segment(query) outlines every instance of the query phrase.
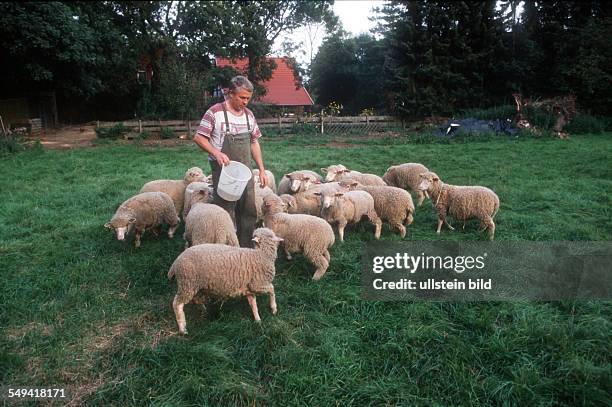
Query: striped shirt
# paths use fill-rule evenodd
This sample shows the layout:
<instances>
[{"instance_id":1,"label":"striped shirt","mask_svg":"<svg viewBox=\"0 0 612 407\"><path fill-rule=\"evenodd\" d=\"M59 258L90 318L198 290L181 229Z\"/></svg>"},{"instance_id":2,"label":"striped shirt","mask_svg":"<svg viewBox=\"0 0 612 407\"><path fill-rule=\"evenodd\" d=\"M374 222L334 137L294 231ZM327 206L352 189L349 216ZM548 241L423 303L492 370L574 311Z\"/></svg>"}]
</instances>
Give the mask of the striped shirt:
<instances>
[{"instance_id":1,"label":"striped shirt","mask_svg":"<svg viewBox=\"0 0 612 407\"><path fill-rule=\"evenodd\" d=\"M226 132L226 126L222 103L217 103L209 108L202 118L196 133L208 138L213 147L221 150ZM247 132L247 125L245 113L238 116L227 110L227 114L229 126L229 134L235 134ZM245 111L248 116L249 128L251 132L251 143L262 136L253 114L249 109L245 108ZM208 159L214 159L210 154Z\"/></svg>"}]
</instances>

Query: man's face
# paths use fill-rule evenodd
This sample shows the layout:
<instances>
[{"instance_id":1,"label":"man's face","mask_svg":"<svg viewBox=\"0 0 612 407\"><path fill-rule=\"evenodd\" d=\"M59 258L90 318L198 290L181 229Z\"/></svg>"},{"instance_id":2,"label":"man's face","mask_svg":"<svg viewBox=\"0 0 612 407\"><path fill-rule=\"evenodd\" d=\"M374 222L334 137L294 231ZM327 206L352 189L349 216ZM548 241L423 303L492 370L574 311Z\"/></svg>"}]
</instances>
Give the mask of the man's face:
<instances>
[{"instance_id":1,"label":"man's face","mask_svg":"<svg viewBox=\"0 0 612 407\"><path fill-rule=\"evenodd\" d=\"M242 88L237 88L239 89L229 92L229 102L233 108L239 111L243 110L248 104L252 96L252 92L249 91Z\"/></svg>"}]
</instances>

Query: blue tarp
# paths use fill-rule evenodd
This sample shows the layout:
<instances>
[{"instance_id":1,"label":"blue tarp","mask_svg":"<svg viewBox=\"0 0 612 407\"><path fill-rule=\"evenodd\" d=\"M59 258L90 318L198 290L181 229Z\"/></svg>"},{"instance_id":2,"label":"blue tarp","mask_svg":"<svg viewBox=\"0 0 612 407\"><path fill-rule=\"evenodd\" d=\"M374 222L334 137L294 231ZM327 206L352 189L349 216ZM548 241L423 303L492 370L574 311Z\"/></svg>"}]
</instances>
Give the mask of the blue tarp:
<instances>
[{"instance_id":1,"label":"blue tarp","mask_svg":"<svg viewBox=\"0 0 612 407\"><path fill-rule=\"evenodd\" d=\"M507 119L483 120L472 118L464 118L466 119L451 120L433 132L434 135L440 137L446 137L451 138L460 135L490 135L492 134L506 136L516 136L520 130L512 125L511 121Z\"/></svg>"}]
</instances>

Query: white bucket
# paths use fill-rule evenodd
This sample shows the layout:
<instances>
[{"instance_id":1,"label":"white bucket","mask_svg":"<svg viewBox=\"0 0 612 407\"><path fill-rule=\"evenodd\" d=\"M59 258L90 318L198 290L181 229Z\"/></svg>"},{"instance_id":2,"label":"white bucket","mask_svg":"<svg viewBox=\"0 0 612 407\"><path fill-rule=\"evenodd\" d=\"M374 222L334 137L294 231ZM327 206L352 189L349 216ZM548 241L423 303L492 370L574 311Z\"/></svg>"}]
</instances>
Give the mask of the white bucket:
<instances>
[{"instance_id":1,"label":"white bucket","mask_svg":"<svg viewBox=\"0 0 612 407\"><path fill-rule=\"evenodd\" d=\"M230 163L222 168L217 188L217 194L226 201L237 201L242 195L247 184L253 176L250 168L240 162L234 161L230 161Z\"/></svg>"}]
</instances>

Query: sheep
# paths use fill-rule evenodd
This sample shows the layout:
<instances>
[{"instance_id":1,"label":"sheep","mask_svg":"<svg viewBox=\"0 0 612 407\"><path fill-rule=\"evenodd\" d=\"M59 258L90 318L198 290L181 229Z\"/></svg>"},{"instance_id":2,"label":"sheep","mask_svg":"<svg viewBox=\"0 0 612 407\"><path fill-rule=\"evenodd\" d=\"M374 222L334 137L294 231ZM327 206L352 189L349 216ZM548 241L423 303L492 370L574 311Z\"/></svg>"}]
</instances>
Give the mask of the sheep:
<instances>
[{"instance_id":1,"label":"sheep","mask_svg":"<svg viewBox=\"0 0 612 407\"><path fill-rule=\"evenodd\" d=\"M177 284L177 291L172 304L180 334L187 335L185 315L183 309L184 305L188 303L197 295L199 301L207 297L228 298L242 296L246 296L256 322L261 321L258 311L255 294L269 293L271 311L274 316L277 312L274 287L272 283L275 275L275 263L278 245L282 238L277 237L272 230L265 228L258 228L253 232L254 249L248 248L231 247L219 244L203 244L191 247L179 255L170 268L168 274L168 280L176 276Z\"/></svg>"},{"instance_id":2,"label":"sheep","mask_svg":"<svg viewBox=\"0 0 612 407\"><path fill-rule=\"evenodd\" d=\"M354 180L359 182L364 185L386 185L383 179L377 175L373 174L365 174L358 171L349 170L343 165L340 164L336 165L332 165L326 168L321 168L321 171L326 175L325 179L329 182L333 181Z\"/></svg>"},{"instance_id":3,"label":"sheep","mask_svg":"<svg viewBox=\"0 0 612 407\"><path fill-rule=\"evenodd\" d=\"M387 184L387 185L401 188L416 194L417 198L417 206L421 206L424 200L427 196L427 192L422 191L418 188L420 180L419 175L429 171L424 165L417 163L406 163L389 167L382 178Z\"/></svg>"},{"instance_id":4,"label":"sheep","mask_svg":"<svg viewBox=\"0 0 612 407\"><path fill-rule=\"evenodd\" d=\"M269 170L265 170L266 177L268 181L268 185L272 190L275 194L277 192L277 188L276 186L274 174L270 171ZM254 179L255 186L259 186L260 182L259 181L259 169L254 169L252 170L253 176L253 181Z\"/></svg>"},{"instance_id":5,"label":"sheep","mask_svg":"<svg viewBox=\"0 0 612 407\"><path fill-rule=\"evenodd\" d=\"M429 171L420 175L420 180L419 189L423 191L427 191L432 200L432 204L436 209L438 213L438 219L437 232L439 235L444 222L451 230L455 230L446 220L447 213L459 220L466 221L470 219L479 219L481 222L479 232L488 229L488 236L489 240L494 240L495 224L493 219L499 209L500 203L498 196L488 188L480 186L458 186L446 184L442 182L436 173Z\"/></svg>"},{"instance_id":6,"label":"sheep","mask_svg":"<svg viewBox=\"0 0 612 407\"><path fill-rule=\"evenodd\" d=\"M338 182L320 183L314 185L307 181L306 190L297 193L293 195L295 199L296 208L290 208L290 212L306 214L317 216L321 216L321 211L322 207L321 202L320 193L325 192L345 192L353 188L348 184L344 185Z\"/></svg>"},{"instance_id":7,"label":"sheep","mask_svg":"<svg viewBox=\"0 0 612 407\"><path fill-rule=\"evenodd\" d=\"M285 214L286 206L282 200L276 196L270 195L264 198L264 225L272 230L276 235L284 240L283 247L288 260L292 260L291 253L302 252L316 268L312 279L317 281L326 273L330 260L329 248L335 243L334 232L329 224L324 220L314 216L302 214Z\"/></svg>"},{"instance_id":8,"label":"sheep","mask_svg":"<svg viewBox=\"0 0 612 407\"><path fill-rule=\"evenodd\" d=\"M141 188L140 193L147 192L165 192L171 197L174 203L177 215L181 214L183 209L185 190L187 186L193 182L200 181L204 181L205 177L203 171L198 167L192 167L186 171L185 175L183 180L156 180L148 182Z\"/></svg>"},{"instance_id":9,"label":"sheep","mask_svg":"<svg viewBox=\"0 0 612 407\"><path fill-rule=\"evenodd\" d=\"M209 189L194 192L191 198L190 205L190 210L185 220L185 231L183 237L186 242L185 248L205 243L213 243L226 244L230 246L239 246L238 240L234 226L229 213L218 205L208 203L209 193Z\"/></svg>"},{"instance_id":10,"label":"sheep","mask_svg":"<svg viewBox=\"0 0 612 407\"><path fill-rule=\"evenodd\" d=\"M255 204L257 212L257 221L255 222L261 223L263 220L263 210L264 198L269 195L277 196L272 189L273 188L267 187L261 188L259 184L254 188L255 194Z\"/></svg>"},{"instance_id":11,"label":"sheep","mask_svg":"<svg viewBox=\"0 0 612 407\"><path fill-rule=\"evenodd\" d=\"M145 232L146 228L154 228L153 230L156 235L161 231L162 224L169 224L168 235L172 239L180 221L176 213L174 204L168 194L161 192L146 192L133 196L121 204L110 221L105 224L104 227L115 230L117 239L123 241L130 230L135 229L135 237L134 241L135 247L140 247L142 234Z\"/></svg>"},{"instance_id":12,"label":"sheep","mask_svg":"<svg viewBox=\"0 0 612 407\"><path fill-rule=\"evenodd\" d=\"M309 184L309 183L322 182L322 177L318 174L309 170L298 170L284 175L279 184L278 189L278 195L287 194L292 194L306 190Z\"/></svg>"},{"instance_id":13,"label":"sheep","mask_svg":"<svg viewBox=\"0 0 612 407\"><path fill-rule=\"evenodd\" d=\"M321 197L322 205L321 215L329 224L338 223L338 229L340 241L344 242L344 228L349 223L357 223L361 220L363 216L367 216L370 221L375 227L375 238L379 239L381 234L382 222L375 210L374 205L374 200L371 195L363 191L355 191L341 192L331 190L314 193Z\"/></svg>"},{"instance_id":14,"label":"sheep","mask_svg":"<svg viewBox=\"0 0 612 407\"><path fill-rule=\"evenodd\" d=\"M191 197L194 192L202 190L206 190L210 192L209 193L207 203L213 203L214 199L214 191L212 185L212 176L208 176L204 181L199 181L193 182L188 185L185 190L184 198L183 215L183 219L185 219L189 212L191 203Z\"/></svg>"},{"instance_id":15,"label":"sheep","mask_svg":"<svg viewBox=\"0 0 612 407\"><path fill-rule=\"evenodd\" d=\"M403 189L389 186L377 186L363 185L355 181L349 181L347 186L347 181L342 181L341 184L354 189L364 191L368 193L373 197L375 211L382 221L387 222L393 227L399 230L402 238L406 236L406 227L403 225L410 225L413 221L414 205L410 193Z\"/></svg>"},{"instance_id":16,"label":"sheep","mask_svg":"<svg viewBox=\"0 0 612 407\"><path fill-rule=\"evenodd\" d=\"M295 214L298 213L297 202L295 196L288 194L282 194L280 197L283 202L287 207L287 212L291 214Z\"/></svg>"}]
</instances>

